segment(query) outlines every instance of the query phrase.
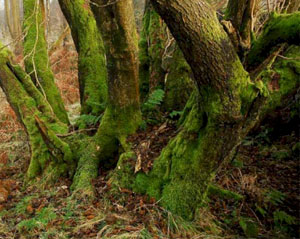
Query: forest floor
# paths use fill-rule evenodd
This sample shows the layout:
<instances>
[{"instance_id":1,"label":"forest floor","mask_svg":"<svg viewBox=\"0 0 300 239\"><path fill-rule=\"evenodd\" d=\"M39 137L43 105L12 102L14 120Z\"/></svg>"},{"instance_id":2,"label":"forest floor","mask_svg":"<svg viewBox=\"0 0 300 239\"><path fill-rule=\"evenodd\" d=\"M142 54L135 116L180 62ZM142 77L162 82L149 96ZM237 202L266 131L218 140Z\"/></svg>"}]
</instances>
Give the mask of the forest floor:
<instances>
[{"instance_id":1,"label":"forest floor","mask_svg":"<svg viewBox=\"0 0 300 239\"><path fill-rule=\"evenodd\" d=\"M296 132L292 130L286 135L282 135L271 138L271 129L263 128L257 133L249 136L243 143L237 155L230 165L220 170L215 180L215 185L221 190L216 193L210 193L207 205L198 210L195 222L186 222L160 207L156 201L143 195L138 195L127 189L112 189L107 178L107 173L103 174L93 182L96 192L96 198L92 203L78 200L72 197L69 190L71 182L67 179L58 181L53 187L41 188L38 184L28 187L24 187L23 181L29 159L29 153L25 135L19 130L17 137L18 141L1 144L0 195L2 186L8 193L7 197L0 205L0 238L108 238L240 238L244 237L261 238L299 238L299 210L300 200L299 177L299 145L297 141ZM176 129L173 123L165 123L159 126L154 126L145 131L141 131L130 138L136 153L142 154L143 161L142 170L146 172L150 170L154 160L168 140L174 136ZM141 142L148 142L149 148L139 151ZM243 198L236 197L236 193Z\"/></svg>"},{"instance_id":2,"label":"forest floor","mask_svg":"<svg viewBox=\"0 0 300 239\"><path fill-rule=\"evenodd\" d=\"M39 184L28 186L24 185L24 177L30 159L29 147L25 133L17 122L13 112L4 100L0 100L0 170L0 239L47 238L59 239L70 238L142 238L146 239L155 238L195 238L300 238L300 189L299 174L300 164L299 123L275 124L273 119L267 120L263 125L244 140L232 162L218 171L207 201L196 213L195 221L189 222L185 221L159 206L159 202L146 196L136 194L128 189L120 188L112 188L107 178L109 173L101 171L99 177L93 182L96 192L96 198L92 203L72 197L70 190L71 181L67 179L62 179L50 187L41 188ZM146 173L151 170L154 160L171 138L175 136L177 131L176 122L167 117L163 117L156 125L150 125L144 130L140 130L128 139L137 155L141 155L142 161L141 170ZM78 114L78 89L76 78L76 53L61 49L52 56L52 66L55 72L58 83L71 116L76 118Z\"/></svg>"}]
</instances>

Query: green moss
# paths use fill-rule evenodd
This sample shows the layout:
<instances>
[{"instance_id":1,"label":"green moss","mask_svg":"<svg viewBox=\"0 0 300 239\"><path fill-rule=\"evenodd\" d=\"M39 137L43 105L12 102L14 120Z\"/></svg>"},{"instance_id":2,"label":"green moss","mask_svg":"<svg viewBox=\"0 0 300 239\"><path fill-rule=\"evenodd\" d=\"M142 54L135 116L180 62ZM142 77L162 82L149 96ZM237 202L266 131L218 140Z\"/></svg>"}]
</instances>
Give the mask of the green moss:
<instances>
[{"instance_id":1,"label":"green moss","mask_svg":"<svg viewBox=\"0 0 300 239\"><path fill-rule=\"evenodd\" d=\"M269 90L269 96L266 104L263 109L264 114L272 110L281 105L283 100L297 90L300 84L300 64L298 59L300 55L300 46L293 45L286 51L285 55L288 59L278 59L274 64L272 69L264 72L262 76L264 83ZM271 85L275 85L273 90Z\"/></svg>"},{"instance_id":2,"label":"green moss","mask_svg":"<svg viewBox=\"0 0 300 239\"><path fill-rule=\"evenodd\" d=\"M250 68L257 66L268 56L269 56L273 49L275 47L279 44L287 42L290 44L298 44L300 41L300 34L299 36L300 28L300 12L296 12L292 14L283 14L279 15L274 13L268 22L265 26L262 34L253 44L251 49L248 55L248 63Z\"/></svg>"},{"instance_id":3,"label":"green moss","mask_svg":"<svg viewBox=\"0 0 300 239\"><path fill-rule=\"evenodd\" d=\"M118 161L117 165L111 177L110 177L113 184L114 185L118 187L125 188L132 188L135 180L134 172L136 157L135 153L131 151L127 151L127 152L121 154Z\"/></svg>"},{"instance_id":4,"label":"green moss","mask_svg":"<svg viewBox=\"0 0 300 239\"><path fill-rule=\"evenodd\" d=\"M191 76L192 75L191 70L184 57L181 51L176 44L172 58L168 62L168 73L165 80L165 90L166 94L164 100L164 107L167 111L178 110L182 110L187 102L189 97L191 93L195 87L192 81Z\"/></svg>"},{"instance_id":5,"label":"green moss","mask_svg":"<svg viewBox=\"0 0 300 239\"><path fill-rule=\"evenodd\" d=\"M97 133L90 141L87 148L83 150L79 160L78 167L73 181L72 190L86 191L87 187L91 192L91 180L97 177L99 165L103 167L110 168L116 164L115 157L118 154L120 146L123 148L123 151L127 151L126 139L128 135L134 133L138 127L141 121L141 114L139 110L136 106L132 106L125 108L116 108L108 105L103 117ZM124 158L119 162L119 166L124 164L124 162L132 153L125 153L121 159ZM125 178L120 181L120 183L125 182L130 179ZM128 174L127 168L125 169L124 174Z\"/></svg>"},{"instance_id":6,"label":"green moss","mask_svg":"<svg viewBox=\"0 0 300 239\"><path fill-rule=\"evenodd\" d=\"M24 47L25 65L27 73L29 73L31 77L37 86L49 103L53 111L59 120L60 120L64 123L69 124L69 122L66 111L64 107L62 99L58 89L55 84L54 77L49 65L50 65L47 50L47 43L45 37L45 33L41 10L39 5L37 1L33 0L24 0L24 31L26 32L24 40Z\"/></svg>"},{"instance_id":7,"label":"green moss","mask_svg":"<svg viewBox=\"0 0 300 239\"><path fill-rule=\"evenodd\" d=\"M104 112L107 100L108 93L107 80L107 74L106 65L104 44L96 23L95 19L91 10L84 0L78 0L72 1L60 0L60 4L71 29L72 36L78 53L78 68L81 104L81 114L91 114L97 116Z\"/></svg>"}]
</instances>

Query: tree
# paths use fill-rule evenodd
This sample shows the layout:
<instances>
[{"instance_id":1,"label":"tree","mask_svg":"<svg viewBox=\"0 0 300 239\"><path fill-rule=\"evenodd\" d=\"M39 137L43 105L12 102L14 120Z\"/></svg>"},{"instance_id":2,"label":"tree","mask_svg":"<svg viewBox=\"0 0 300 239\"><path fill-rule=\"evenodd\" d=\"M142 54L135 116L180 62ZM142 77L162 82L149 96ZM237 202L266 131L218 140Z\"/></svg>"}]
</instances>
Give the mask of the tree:
<instances>
[{"instance_id":1,"label":"tree","mask_svg":"<svg viewBox=\"0 0 300 239\"><path fill-rule=\"evenodd\" d=\"M105 37L108 72L108 89L109 95L106 108L98 131L94 137L89 137L83 134L76 135L68 134L68 124L59 118L46 91L50 88L40 84L51 78L39 78L39 74L47 72L46 76L49 76L48 65L44 65L47 59L45 49L45 40L43 32L42 15L37 1L24 1L25 17L24 27L28 32L24 44L24 49L28 53L26 57L32 60L27 62L26 69L33 67L33 71L28 71L32 77L26 74L21 67L12 64L9 51L1 45L0 50L1 67L0 71L1 85L9 101L27 131L31 148L31 160L27 175L28 180L34 180L37 176L41 176L49 181L68 174L71 178L75 172L73 187L76 191L80 189L88 194L93 193L91 187L91 180L97 176L99 163L114 164L113 160L119 149L120 144L125 151L127 149L126 140L127 135L134 132L138 126L141 119L139 104L137 48L137 38L131 1L123 1L103 11L103 23L108 24L106 28L102 28ZM79 0L74 3L79 8L86 8L85 2ZM79 18L82 13L81 11L73 11L74 18ZM94 69L89 67L84 73L92 74ZM90 45L95 40L89 37ZM76 161L79 161L75 174ZM115 17L110 17L113 12ZM88 15L84 15L86 20ZM105 68L101 71L106 72Z\"/></svg>"},{"instance_id":2,"label":"tree","mask_svg":"<svg viewBox=\"0 0 300 239\"><path fill-rule=\"evenodd\" d=\"M292 44L299 44L300 20L299 12L289 15L274 15L265 26L264 32L253 44L248 57L249 67L260 65L264 60L269 58L269 64L276 58L276 47L282 43L288 43L290 47L284 49L288 60L278 59L273 65L271 70L264 68L252 80L243 66L228 36L219 22L215 13L206 1L162 0L151 0L152 4L165 21L176 40L192 70L199 92L191 98L187 104L188 114L184 114L180 132L168 145L162 152L160 157L155 160L154 167L149 175L139 174L133 186L138 190L159 199L166 208L186 218L192 218L196 208L199 207L205 197L208 186L218 168L230 160L240 142L254 126L259 123L265 114L279 105L287 95L293 94L299 86L299 74L300 66L296 59L299 55L299 47ZM273 83L279 86L272 87Z\"/></svg>"},{"instance_id":3,"label":"tree","mask_svg":"<svg viewBox=\"0 0 300 239\"><path fill-rule=\"evenodd\" d=\"M15 52L16 54L20 54L21 47L22 31L21 27L20 10L20 1L18 0L11 0L9 4L9 0L5 0L5 12L6 20L12 39L16 42L15 45Z\"/></svg>"}]
</instances>

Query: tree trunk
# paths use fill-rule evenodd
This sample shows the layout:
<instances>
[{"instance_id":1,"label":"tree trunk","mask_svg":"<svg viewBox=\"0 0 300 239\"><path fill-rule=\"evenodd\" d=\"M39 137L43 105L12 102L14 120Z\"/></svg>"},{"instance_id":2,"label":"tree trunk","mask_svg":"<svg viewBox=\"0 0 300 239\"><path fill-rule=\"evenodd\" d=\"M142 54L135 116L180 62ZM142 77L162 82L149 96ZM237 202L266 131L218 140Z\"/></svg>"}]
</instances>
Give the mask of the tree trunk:
<instances>
[{"instance_id":1,"label":"tree trunk","mask_svg":"<svg viewBox=\"0 0 300 239\"><path fill-rule=\"evenodd\" d=\"M24 30L26 36L24 40L24 47L25 65L27 73L30 75L33 81L42 93L49 103L53 111L59 120L60 120L64 123L70 124L69 123L68 117L59 91L55 84L54 76L50 68L50 64L47 51L47 43L45 37L45 32L40 5L38 0L24 0Z\"/></svg>"},{"instance_id":2,"label":"tree trunk","mask_svg":"<svg viewBox=\"0 0 300 239\"><path fill-rule=\"evenodd\" d=\"M288 50L289 57L293 56L289 63L282 60L274 65L273 74L269 75L269 71L265 71L266 75L255 82L251 82L248 74L244 69L228 37L219 23L215 13L205 1L168 0L152 0L154 7L164 19L175 38L192 69L200 93L193 95L187 106L190 110L189 114L184 118L180 133L166 146L159 158L155 160L153 169L149 175L138 174L134 187L137 191L144 192L160 200L166 208L188 219L193 218L195 209L199 207L205 198L208 186L219 167L230 160L240 142L269 109L273 109L279 104L282 98L290 94L299 87L299 72L299 63L292 58L299 55L299 46ZM270 80L278 83L279 87L269 88ZM277 73L281 76L274 78Z\"/></svg>"},{"instance_id":3,"label":"tree trunk","mask_svg":"<svg viewBox=\"0 0 300 239\"><path fill-rule=\"evenodd\" d=\"M81 106L81 114L91 114L97 116L103 113L106 105L108 92L107 85L107 74L105 56L105 51L103 41L99 31L98 31L95 19L88 4L82 0L76 0L72 1L64 0L59 0L61 8L70 26L72 35L78 54L78 62L79 82Z\"/></svg>"},{"instance_id":4,"label":"tree trunk","mask_svg":"<svg viewBox=\"0 0 300 239\"><path fill-rule=\"evenodd\" d=\"M14 30L13 32L13 27L10 16L10 7L9 0L5 0L5 15L6 23L8 27L10 33L13 39Z\"/></svg>"},{"instance_id":5,"label":"tree trunk","mask_svg":"<svg viewBox=\"0 0 300 239\"><path fill-rule=\"evenodd\" d=\"M111 5L105 0L94 1L92 5L93 11L96 17L97 23L103 37L106 51L108 75L108 104L99 128L94 138L94 143L89 144L89 149L82 156L79 161L78 167L73 184L73 190L78 190L88 194L92 193L91 188L91 180L97 176L99 165L110 167L116 164L115 159L116 154L121 150L126 151L128 147L126 141L127 136L135 132L140 123L141 119L139 100L138 67L138 43L134 17L132 0L121 0Z\"/></svg>"},{"instance_id":6,"label":"tree trunk","mask_svg":"<svg viewBox=\"0 0 300 239\"><path fill-rule=\"evenodd\" d=\"M21 47L22 32L21 28L20 11L20 2L17 0L11 0L9 5L9 1L7 0L5 0L5 9L6 21L12 38L15 42L15 53L20 55Z\"/></svg>"},{"instance_id":7,"label":"tree trunk","mask_svg":"<svg viewBox=\"0 0 300 239\"><path fill-rule=\"evenodd\" d=\"M68 129L67 125L61 123L53 113L50 106L38 89L34 85L29 76L23 71L21 67L15 66L9 61L9 57L10 53L0 44L0 85L6 95L8 101L16 113L20 121L23 125L28 135L31 149L31 158L29 167L27 173L27 180L34 180L38 176L44 176L47 182L56 179L61 176L69 174L72 175L74 171L74 163L72 153L68 145L57 137L55 133L66 133Z\"/></svg>"}]
</instances>

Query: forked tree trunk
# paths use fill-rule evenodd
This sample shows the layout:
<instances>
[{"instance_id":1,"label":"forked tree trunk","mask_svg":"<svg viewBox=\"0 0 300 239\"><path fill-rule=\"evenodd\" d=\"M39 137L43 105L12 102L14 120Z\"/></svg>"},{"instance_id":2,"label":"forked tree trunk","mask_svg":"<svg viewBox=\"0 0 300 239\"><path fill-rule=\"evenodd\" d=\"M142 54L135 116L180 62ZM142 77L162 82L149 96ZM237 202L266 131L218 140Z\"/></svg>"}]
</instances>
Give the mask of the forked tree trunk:
<instances>
[{"instance_id":1,"label":"forked tree trunk","mask_svg":"<svg viewBox=\"0 0 300 239\"><path fill-rule=\"evenodd\" d=\"M68 129L67 125L61 123L53 113L51 107L40 92L34 85L29 75L24 72L21 67L13 65L10 61L9 58L10 53L0 44L0 85L6 95L8 101L16 113L20 121L24 126L25 130L28 134L31 151L31 158L26 177L28 181L34 180L39 176L44 176L47 182L54 180L63 175L72 175L74 172L74 163L72 153L68 145L57 137L55 133L66 133Z\"/></svg>"},{"instance_id":2,"label":"forked tree trunk","mask_svg":"<svg viewBox=\"0 0 300 239\"><path fill-rule=\"evenodd\" d=\"M59 91L55 84L55 81L53 73L51 70L50 65L47 49L47 43L45 37L45 30L43 22L41 7L40 8L39 0L24 0L24 31L26 36L24 40L24 55L26 71L31 77L33 81L38 88L40 90L51 106L52 109L58 119L64 123L69 124L69 120Z\"/></svg>"},{"instance_id":3,"label":"forked tree trunk","mask_svg":"<svg viewBox=\"0 0 300 239\"><path fill-rule=\"evenodd\" d=\"M61 8L70 26L72 35L78 54L78 69L81 106L81 114L91 114L97 116L103 113L106 105L108 92L107 85L107 74L105 58L105 51L103 41L99 31L98 31L95 19L88 3L83 0L76 0L72 1L66 0L59 0Z\"/></svg>"},{"instance_id":4,"label":"forked tree trunk","mask_svg":"<svg viewBox=\"0 0 300 239\"><path fill-rule=\"evenodd\" d=\"M191 219L195 211L201 204L205 198L208 186L219 167L230 160L240 142L269 109L273 109L279 104L283 97L292 93L299 87L299 63L294 58L299 55L299 47L289 48L288 57L292 59L287 61L281 60L275 64L272 75L268 73L254 82L251 81L248 74L244 69L228 37L219 23L216 14L205 1L167 0L151 0L158 12L166 22L180 47L194 74L199 93L194 95L188 104L190 111L184 119L180 133L166 146L159 158L155 160L153 169L148 176L141 173L137 177L133 186L137 191L144 192L160 200L166 208L186 218ZM274 81L278 81L279 87L275 89L268 87ZM296 25L300 20L298 13L296 19L292 20ZM275 73L281 76L273 79ZM272 21L267 26L273 26ZM280 30L277 35L281 38ZM295 39L300 37L296 34ZM264 41L264 38L257 41Z\"/></svg>"},{"instance_id":5,"label":"forked tree trunk","mask_svg":"<svg viewBox=\"0 0 300 239\"><path fill-rule=\"evenodd\" d=\"M99 165L110 167L115 164L115 156L121 151L126 151L128 147L126 141L127 136L135 132L140 123L141 119L139 100L138 67L138 42L135 23L132 0L122 0L110 5L106 0L100 0L94 2L91 6L96 17L97 23L103 37L106 51L108 75L108 89L109 93L107 106L99 128L97 133L94 137L94 143L90 144L88 150L80 158L78 167L73 184L73 189L82 191L86 193L91 193L91 180L97 176Z\"/></svg>"}]
</instances>

